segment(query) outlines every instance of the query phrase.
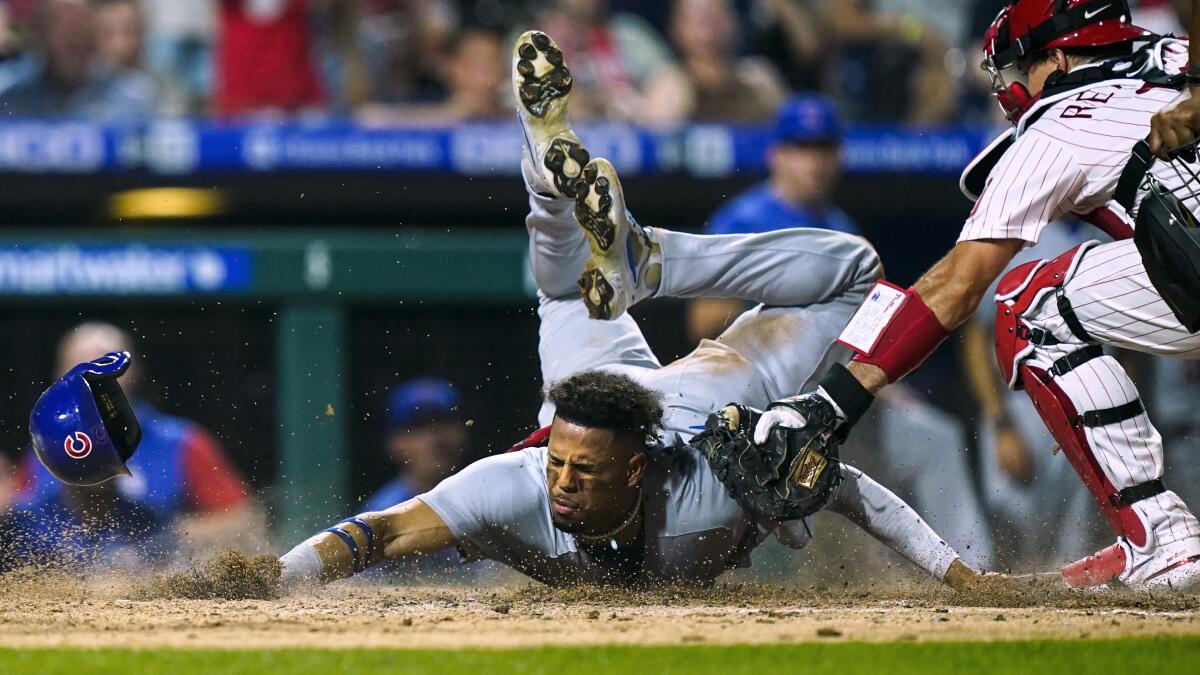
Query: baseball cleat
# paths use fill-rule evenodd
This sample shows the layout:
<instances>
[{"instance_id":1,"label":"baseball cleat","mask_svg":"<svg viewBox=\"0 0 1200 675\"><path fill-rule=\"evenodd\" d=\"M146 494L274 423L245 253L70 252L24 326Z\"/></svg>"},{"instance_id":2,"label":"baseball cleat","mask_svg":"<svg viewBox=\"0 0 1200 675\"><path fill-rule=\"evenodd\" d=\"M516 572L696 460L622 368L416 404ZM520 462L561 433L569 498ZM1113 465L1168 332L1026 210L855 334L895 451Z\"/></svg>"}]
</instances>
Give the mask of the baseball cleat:
<instances>
[{"instance_id":1,"label":"baseball cleat","mask_svg":"<svg viewBox=\"0 0 1200 675\"><path fill-rule=\"evenodd\" d=\"M524 160L534 171L530 186L535 192L559 198L574 198L576 184L591 155L571 127L567 111L573 79L561 51L549 36L539 31L528 31L518 38L513 51L513 86L519 120L524 134L526 154Z\"/></svg>"},{"instance_id":2,"label":"baseball cleat","mask_svg":"<svg viewBox=\"0 0 1200 675\"><path fill-rule=\"evenodd\" d=\"M1063 567L1062 576L1067 585L1076 588L1088 588L1102 585L1123 586L1135 589L1154 590L1194 590L1200 587L1200 543L1194 537L1158 547L1149 553L1139 553L1122 537L1114 544L1092 555Z\"/></svg>"},{"instance_id":3,"label":"baseball cleat","mask_svg":"<svg viewBox=\"0 0 1200 675\"><path fill-rule=\"evenodd\" d=\"M579 280L580 291L591 318L603 320L616 319L638 302L657 291L662 272L661 251L649 230L638 225L626 209L620 182L613 167L606 159L596 158L585 167L578 185L574 212L589 244L591 255Z\"/></svg>"}]
</instances>

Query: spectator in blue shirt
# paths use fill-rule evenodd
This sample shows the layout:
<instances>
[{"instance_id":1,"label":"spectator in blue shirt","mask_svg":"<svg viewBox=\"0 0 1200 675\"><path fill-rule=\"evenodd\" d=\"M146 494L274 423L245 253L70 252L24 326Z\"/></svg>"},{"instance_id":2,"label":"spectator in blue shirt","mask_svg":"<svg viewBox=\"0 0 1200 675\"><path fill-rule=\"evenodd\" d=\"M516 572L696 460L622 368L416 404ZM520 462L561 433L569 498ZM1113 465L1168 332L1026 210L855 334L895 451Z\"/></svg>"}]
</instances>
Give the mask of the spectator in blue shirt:
<instances>
[{"instance_id":1,"label":"spectator in blue shirt","mask_svg":"<svg viewBox=\"0 0 1200 675\"><path fill-rule=\"evenodd\" d=\"M399 474L365 501L363 510L372 511L386 509L428 491L461 466L469 438L459 410L460 396L449 382L441 378L425 377L407 381L396 387L388 396L387 417L388 428L384 445Z\"/></svg>"},{"instance_id":2,"label":"spectator in blue shirt","mask_svg":"<svg viewBox=\"0 0 1200 675\"><path fill-rule=\"evenodd\" d=\"M842 130L837 114L828 99L818 94L802 94L790 98L778 109L766 158L769 175L765 181L729 201L710 218L705 232L712 234L757 233L797 227L828 229L858 235L860 230L851 218L830 201L840 176ZM746 306L738 300L704 298L693 301L689 307L689 332L692 339L715 338Z\"/></svg>"}]
</instances>

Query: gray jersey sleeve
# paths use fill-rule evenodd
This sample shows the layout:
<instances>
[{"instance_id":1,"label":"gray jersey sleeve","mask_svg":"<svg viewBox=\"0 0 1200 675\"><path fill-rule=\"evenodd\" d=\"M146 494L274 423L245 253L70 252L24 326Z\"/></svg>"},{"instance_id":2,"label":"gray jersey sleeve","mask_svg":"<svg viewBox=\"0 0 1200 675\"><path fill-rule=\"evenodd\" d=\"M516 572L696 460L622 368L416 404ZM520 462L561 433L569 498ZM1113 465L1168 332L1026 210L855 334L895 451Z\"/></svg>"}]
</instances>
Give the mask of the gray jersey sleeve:
<instances>
[{"instance_id":1,"label":"gray jersey sleeve","mask_svg":"<svg viewBox=\"0 0 1200 675\"><path fill-rule=\"evenodd\" d=\"M465 559L470 560L484 557L505 560L512 539L535 537L544 529L548 510L543 470L537 455L538 448L483 458L444 480L430 491L418 497L440 517L454 536Z\"/></svg>"},{"instance_id":2,"label":"gray jersey sleeve","mask_svg":"<svg viewBox=\"0 0 1200 675\"><path fill-rule=\"evenodd\" d=\"M856 468L842 464L843 479L832 495L826 509L846 517L881 542L919 566L940 581L950 566L959 556L911 507L889 490Z\"/></svg>"}]
</instances>

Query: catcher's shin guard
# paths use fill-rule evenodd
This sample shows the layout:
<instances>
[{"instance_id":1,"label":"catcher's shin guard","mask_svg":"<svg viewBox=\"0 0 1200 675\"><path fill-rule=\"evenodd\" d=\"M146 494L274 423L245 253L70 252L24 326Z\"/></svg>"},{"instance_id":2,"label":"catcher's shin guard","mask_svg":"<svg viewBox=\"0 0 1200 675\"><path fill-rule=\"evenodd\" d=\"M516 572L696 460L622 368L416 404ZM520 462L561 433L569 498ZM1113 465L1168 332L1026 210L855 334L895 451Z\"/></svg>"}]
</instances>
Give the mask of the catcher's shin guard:
<instances>
[{"instance_id":1,"label":"catcher's shin guard","mask_svg":"<svg viewBox=\"0 0 1200 675\"><path fill-rule=\"evenodd\" d=\"M1146 545L1148 535L1145 523L1132 507L1135 502L1157 495L1165 490L1160 479L1119 490L1115 488L1105 473L1087 438L1086 428L1118 423L1143 412L1139 400L1116 408L1079 413L1066 393L1061 389L1048 372L1028 365L1022 365L1020 369L1023 384L1040 416L1117 534L1126 538L1134 545L1140 547Z\"/></svg>"}]
</instances>

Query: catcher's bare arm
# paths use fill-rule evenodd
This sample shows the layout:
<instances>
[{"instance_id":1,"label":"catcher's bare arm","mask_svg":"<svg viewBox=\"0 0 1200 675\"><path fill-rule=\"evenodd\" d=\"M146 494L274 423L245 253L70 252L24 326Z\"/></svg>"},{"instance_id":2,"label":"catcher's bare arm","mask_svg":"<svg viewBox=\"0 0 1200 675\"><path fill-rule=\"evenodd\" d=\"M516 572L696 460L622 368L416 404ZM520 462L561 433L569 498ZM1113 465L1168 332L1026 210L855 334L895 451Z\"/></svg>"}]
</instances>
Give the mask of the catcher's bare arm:
<instances>
[{"instance_id":1,"label":"catcher's bare arm","mask_svg":"<svg viewBox=\"0 0 1200 675\"><path fill-rule=\"evenodd\" d=\"M283 579L284 584L326 582L350 576L385 560L435 552L454 545L455 539L441 518L420 500L414 498L383 511L364 513L344 521L307 539L282 557Z\"/></svg>"},{"instance_id":2,"label":"catcher's bare arm","mask_svg":"<svg viewBox=\"0 0 1200 675\"><path fill-rule=\"evenodd\" d=\"M915 283L915 290L941 326L949 332L957 328L973 315L988 288L1025 244L1021 239L964 241L958 244ZM847 369L872 393L876 393L888 385L888 376L879 365L853 360Z\"/></svg>"},{"instance_id":3,"label":"catcher's bare arm","mask_svg":"<svg viewBox=\"0 0 1200 675\"><path fill-rule=\"evenodd\" d=\"M887 329L897 334L883 334L881 342L893 344L891 349L880 349L874 358L857 357L845 368L836 367L823 384L825 388L837 387L830 398L853 409L828 410L839 418L854 423L865 410L874 395L889 383L898 380L918 365L956 328L972 316L988 288L1025 244L1019 239L962 241L926 273L904 295L904 305ZM825 401L819 397L802 400L776 402L758 421L754 439L757 444L765 443L772 428L778 426L796 428L805 427L808 420Z\"/></svg>"}]
</instances>

